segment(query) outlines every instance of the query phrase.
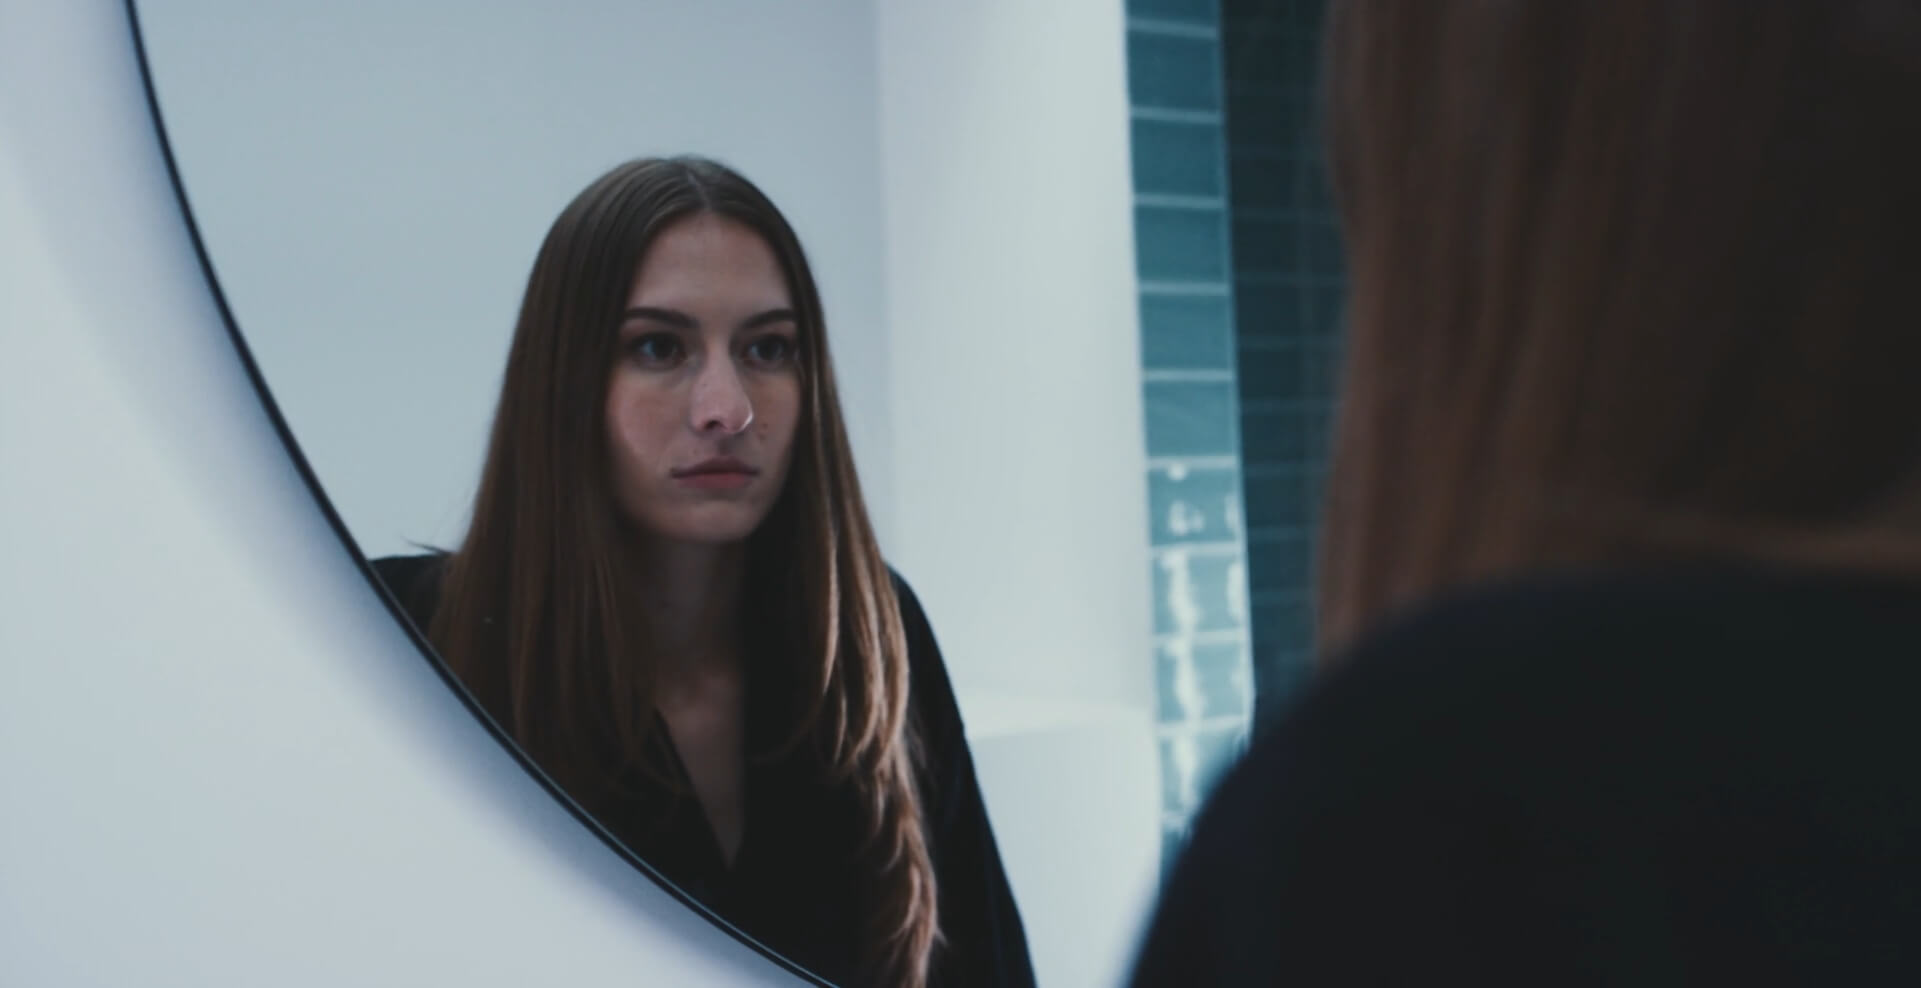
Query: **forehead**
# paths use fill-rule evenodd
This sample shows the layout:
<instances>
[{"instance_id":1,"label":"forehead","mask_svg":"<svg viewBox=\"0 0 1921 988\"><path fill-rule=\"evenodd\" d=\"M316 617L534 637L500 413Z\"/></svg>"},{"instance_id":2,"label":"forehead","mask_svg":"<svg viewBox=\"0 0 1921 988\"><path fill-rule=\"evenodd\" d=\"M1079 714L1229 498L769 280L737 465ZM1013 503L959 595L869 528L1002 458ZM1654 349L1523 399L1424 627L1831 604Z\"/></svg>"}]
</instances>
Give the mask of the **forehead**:
<instances>
[{"instance_id":1,"label":"forehead","mask_svg":"<svg viewBox=\"0 0 1921 988\"><path fill-rule=\"evenodd\" d=\"M698 214L673 223L656 237L641 258L630 294L630 301L657 303L736 300L743 304L774 307L790 305L785 278L773 249L756 231L738 221L711 214Z\"/></svg>"}]
</instances>

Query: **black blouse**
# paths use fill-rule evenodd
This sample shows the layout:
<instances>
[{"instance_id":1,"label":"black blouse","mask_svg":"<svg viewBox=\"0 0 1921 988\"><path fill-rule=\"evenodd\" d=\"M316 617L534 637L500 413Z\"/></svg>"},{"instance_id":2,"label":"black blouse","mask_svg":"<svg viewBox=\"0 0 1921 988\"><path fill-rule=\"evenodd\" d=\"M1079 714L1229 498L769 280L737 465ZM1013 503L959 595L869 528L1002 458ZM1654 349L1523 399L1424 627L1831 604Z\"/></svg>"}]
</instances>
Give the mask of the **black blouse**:
<instances>
[{"instance_id":1,"label":"black blouse","mask_svg":"<svg viewBox=\"0 0 1921 988\"><path fill-rule=\"evenodd\" d=\"M1921 985L1921 715L1921 588L1892 581L1730 567L1534 577L1441 600L1376 629L1291 707L1216 788L1165 888L1132 982L1137 988L1282 985Z\"/></svg>"},{"instance_id":2,"label":"black blouse","mask_svg":"<svg viewBox=\"0 0 1921 988\"><path fill-rule=\"evenodd\" d=\"M749 758L744 781L745 823L741 842L730 868L665 729L655 731L663 761L678 777L678 788L634 777L635 797L598 810L602 824L671 882L768 947L836 985L854 986L861 911L851 866L859 834L858 810L849 793L825 780L800 753L777 762ZM1009 886L980 791L957 704L933 632L911 588L893 573L908 645L911 691L923 752L919 782L946 946L935 954L932 983L946 988L1034 985L1023 925ZM443 555L384 557L372 565L424 631L437 604ZM782 720L774 711L776 675L750 667L747 686L746 750L768 751L778 739L769 735Z\"/></svg>"}]
</instances>

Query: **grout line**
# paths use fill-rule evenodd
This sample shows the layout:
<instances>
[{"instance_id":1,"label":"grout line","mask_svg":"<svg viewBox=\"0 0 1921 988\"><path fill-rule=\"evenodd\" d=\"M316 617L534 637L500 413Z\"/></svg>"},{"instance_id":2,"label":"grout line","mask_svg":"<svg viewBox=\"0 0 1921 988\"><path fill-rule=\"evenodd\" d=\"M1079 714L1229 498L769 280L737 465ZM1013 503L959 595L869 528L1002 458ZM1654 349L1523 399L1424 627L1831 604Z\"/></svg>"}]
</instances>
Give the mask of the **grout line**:
<instances>
[{"instance_id":1,"label":"grout line","mask_svg":"<svg viewBox=\"0 0 1921 988\"><path fill-rule=\"evenodd\" d=\"M1224 197L1150 193L1137 193L1134 197L1134 206L1140 207L1197 211L1213 211L1226 212L1228 204Z\"/></svg>"},{"instance_id":2,"label":"grout line","mask_svg":"<svg viewBox=\"0 0 1921 988\"><path fill-rule=\"evenodd\" d=\"M1127 30L1136 33L1201 40L1220 41L1221 31L1218 25L1214 25L1157 18L1137 17L1129 16L1126 21Z\"/></svg>"},{"instance_id":3,"label":"grout line","mask_svg":"<svg viewBox=\"0 0 1921 988\"><path fill-rule=\"evenodd\" d=\"M1168 543L1151 546L1151 554L1156 560L1177 553L1206 557L1215 557L1227 555L1239 555L1243 550L1243 545L1240 541L1228 540L1215 540L1206 542Z\"/></svg>"},{"instance_id":4,"label":"grout line","mask_svg":"<svg viewBox=\"0 0 1921 988\"><path fill-rule=\"evenodd\" d=\"M1247 718L1239 714L1227 714L1207 718L1179 720L1160 723L1156 727L1156 735L1163 739L1192 734L1213 734L1246 729L1248 725Z\"/></svg>"},{"instance_id":5,"label":"grout line","mask_svg":"<svg viewBox=\"0 0 1921 988\"><path fill-rule=\"evenodd\" d=\"M1235 371L1231 369L1158 369L1150 368L1142 371L1143 383L1234 383L1237 379Z\"/></svg>"},{"instance_id":6,"label":"grout line","mask_svg":"<svg viewBox=\"0 0 1921 988\"><path fill-rule=\"evenodd\" d=\"M1143 280L1138 285L1139 294L1144 295L1169 296L1194 296L1231 297L1232 288L1228 281L1165 281Z\"/></svg>"},{"instance_id":7,"label":"grout line","mask_svg":"<svg viewBox=\"0 0 1921 988\"><path fill-rule=\"evenodd\" d=\"M1202 469L1237 469L1240 465L1240 456L1233 454L1228 455L1171 457L1148 457L1147 464L1150 471L1180 472Z\"/></svg>"},{"instance_id":8,"label":"grout line","mask_svg":"<svg viewBox=\"0 0 1921 988\"><path fill-rule=\"evenodd\" d=\"M1317 412L1326 409L1329 404L1328 399L1317 397L1296 397L1294 398L1251 398L1240 402L1242 412L1274 413L1279 412Z\"/></svg>"},{"instance_id":9,"label":"grout line","mask_svg":"<svg viewBox=\"0 0 1921 988\"><path fill-rule=\"evenodd\" d=\"M1247 631L1243 626L1229 629L1206 631L1180 632L1156 635L1154 641L1156 648L1161 649L1177 643L1189 643L1202 646L1211 645L1245 644L1247 640Z\"/></svg>"},{"instance_id":10,"label":"grout line","mask_svg":"<svg viewBox=\"0 0 1921 988\"><path fill-rule=\"evenodd\" d=\"M1223 123L1224 116L1219 110L1199 110L1141 106L1130 106L1130 117L1135 120L1154 122L1212 125L1218 126Z\"/></svg>"}]
</instances>

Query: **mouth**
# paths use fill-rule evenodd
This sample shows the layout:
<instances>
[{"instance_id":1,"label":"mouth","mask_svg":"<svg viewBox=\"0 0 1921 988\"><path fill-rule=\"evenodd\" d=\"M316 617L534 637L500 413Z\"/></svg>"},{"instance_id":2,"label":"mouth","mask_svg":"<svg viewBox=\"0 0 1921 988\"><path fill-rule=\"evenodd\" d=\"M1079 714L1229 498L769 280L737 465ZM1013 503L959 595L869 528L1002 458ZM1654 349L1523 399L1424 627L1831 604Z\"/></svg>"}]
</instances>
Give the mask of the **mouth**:
<instances>
[{"instance_id":1,"label":"mouth","mask_svg":"<svg viewBox=\"0 0 1921 988\"><path fill-rule=\"evenodd\" d=\"M673 470L671 475L684 485L701 489L716 490L736 489L745 486L760 472L743 461L730 457L717 457L686 467Z\"/></svg>"},{"instance_id":2,"label":"mouth","mask_svg":"<svg viewBox=\"0 0 1921 988\"><path fill-rule=\"evenodd\" d=\"M715 457L690 466L673 470L672 475L678 479L735 475L745 477L757 475L759 471L740 460L730 457Z\"/></svg>"}]
</instances>

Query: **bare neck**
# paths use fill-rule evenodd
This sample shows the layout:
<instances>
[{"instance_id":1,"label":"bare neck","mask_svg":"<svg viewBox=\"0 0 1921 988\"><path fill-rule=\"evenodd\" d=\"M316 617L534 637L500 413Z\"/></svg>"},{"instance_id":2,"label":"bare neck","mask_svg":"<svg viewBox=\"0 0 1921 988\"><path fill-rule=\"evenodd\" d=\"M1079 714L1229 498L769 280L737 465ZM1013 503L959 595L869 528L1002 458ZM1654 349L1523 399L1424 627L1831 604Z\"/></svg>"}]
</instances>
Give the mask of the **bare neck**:
<instances>
[{"instance_id":1,"label":"bare neck","mask_svg":"<svg viewBox=\"0 0 1921 988\"><path fill-rule=\"evenodd\" d=\"M677 543L647 544L640 557L648 598L640 603L646 615L647 649L659 673L664 700L682 692L699 690L706 682L737 677L741 659L741 605L746 566L745 545L714 546Z\"/></svg>"}]
</instances>

